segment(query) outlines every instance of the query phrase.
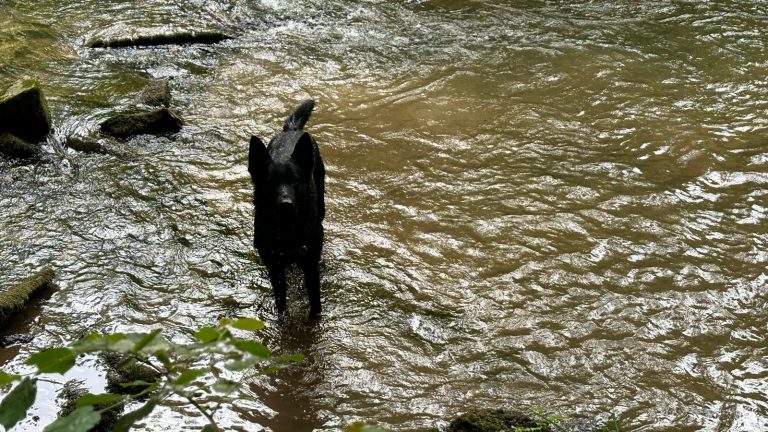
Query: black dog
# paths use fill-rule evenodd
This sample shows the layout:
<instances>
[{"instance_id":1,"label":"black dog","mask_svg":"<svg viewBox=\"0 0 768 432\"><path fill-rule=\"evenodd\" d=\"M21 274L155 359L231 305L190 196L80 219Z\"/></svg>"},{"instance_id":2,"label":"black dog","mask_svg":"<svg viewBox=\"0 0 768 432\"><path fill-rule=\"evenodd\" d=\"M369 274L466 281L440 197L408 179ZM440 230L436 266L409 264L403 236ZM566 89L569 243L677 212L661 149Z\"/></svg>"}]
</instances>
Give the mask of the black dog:
<instances>
[{"instance_id":1,"label":"black dog","mask_svg":"<svg viewBox=\"0 0 768 432\"><path fill-rule=\"evenodd\" d=\"M323 243L323 230L322 223L325 213L324 193L325 169L315 140L303 128L309 118L314 107L314 100L306 100L285 121L282 131L265 146L258 137L252 136L250 142L248 167L254 186L255 226L254 245L267 269L274 293L278 314L283 315L286 303L286 289L285 270L288 265L296 263L303 272L312 316L318 316L321 312L319 273L318 267Z\"/></svg>"}]
</instances>

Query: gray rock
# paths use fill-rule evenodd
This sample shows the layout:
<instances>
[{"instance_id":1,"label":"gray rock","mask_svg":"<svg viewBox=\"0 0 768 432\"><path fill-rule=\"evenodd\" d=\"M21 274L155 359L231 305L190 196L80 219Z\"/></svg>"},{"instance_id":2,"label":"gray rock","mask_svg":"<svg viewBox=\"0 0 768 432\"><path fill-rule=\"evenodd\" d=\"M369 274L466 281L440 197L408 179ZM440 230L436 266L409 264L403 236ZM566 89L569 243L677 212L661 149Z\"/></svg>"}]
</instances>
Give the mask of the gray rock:
<instances>
[{"instance_id":1,"label":"gray rock","mask_svg":"<svg viewBox=\"0 0 768 432\"><path fill-rule=\"evenodd\" d=\"M147 112L128 114L119 114L108 119L100 125L101 132L105 134L120 138L126 138L137 135L148 134L157 135L174 133L179 131L183 124L182 120L173 112L166 108L163 108L158 110Z\"/></svg>"},{"instance_id":2,"label":"gray rock","mask_svg":"<svg viewBox=\"0 0 768 432\"><path fill-rule=\"evenodd\" d=\"M7 132L29 142L36 143L44 140L51 128L50 116L46 101L38 83L33 80L20 80L10 86L0 98L0 133Z\"/></svg>"},{"instance_id":3,"label":"gray rock","mask_svg":"<svg viewBox=\"0 0 768 432\"><path fill-rule=\"evenodd\" d=\"M140 94L139 98L141 102L147 105L158 106L163 106L167 107L170 106L171 96L169 82L163 79L150 80L150 81Z\"/></svg>"}]
</instances>

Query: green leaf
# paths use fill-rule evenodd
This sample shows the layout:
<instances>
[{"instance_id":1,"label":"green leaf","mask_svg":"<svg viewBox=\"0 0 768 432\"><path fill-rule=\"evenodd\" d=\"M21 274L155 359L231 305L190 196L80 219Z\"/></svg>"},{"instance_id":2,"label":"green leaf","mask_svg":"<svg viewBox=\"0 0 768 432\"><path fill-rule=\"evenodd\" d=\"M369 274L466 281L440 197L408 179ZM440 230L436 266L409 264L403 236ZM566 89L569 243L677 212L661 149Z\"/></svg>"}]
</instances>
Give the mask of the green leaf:
<instances>
[{"instance_id":1,"label":"green leaf","mask_svg":"<svg viewBox=\"0 0 768 432\"><path fill-rule=\"evenodd\" d=\"M79 353L107 350L107 349L112 350L126 351L126 349L117 349L116 347L120 342L124 340L126 336L122 333L118 333L106 335L101 335L97 333L92 333L72 344L71 347ZM128 341L122 343L124 344Z\"/></svg>"},{"instance_id":2,"label":"green leaf","mask_svg":"<svg viewBox=\"0 0 768 432\"><path fill-rule=\"evenodd\" d=\"M212 386L213 390L220 393L229 394L240 388L240 384L237 382L225 379L219 379Z\"/></svg>"},{"instance_id":3,"label":"green leaf","mask_svg":"<svg viewBox=\"0 0 768 432\"><path fill-rule=\"evenodd\" d=\"M274 373L287 368L287 366L283 365L274 365L267 367L260 370L260 373L264 375L270 375Z\"/></svg>"},{"instance_id":4,"label":"green leaf","mask_svg":"<svg viewBox=\"0 0 768 432\"><path fill-rule=\"evenodd\" d=\"M19 375L11 374L9 374L5 372L0 370L0 385L4 385L12 382L17 381L21 378Z\"/></svg>"},{"instance_id":5,"label":"green leaf","mask_svg":"<svg viewBox=\"0 0 768 432\"><path fill-rule=\"evenodd\" d=\"M270 359L271 354L268 348L262 344L254 341L246 340L238 340L233 343L240 351L246 352L265 359Z\"/></svg>"},{"instance_id":6,"label":"green leaf","mask_svg":"<svg viewBox=\"0 0 768 432\"><path fill-rule=\"evenodd\" d=\"M161 331L161 329L156 329L142 337L135 345L130 352L137 353L152 342L155 338Z\"/></svg>"},{"instance_id":7,"label":"green leaf","mask_svg":"<svg viewBox=\"0 0 768 432\"><path fill-rule=\"evenodd\" d=\"M258 357L252 356L242 360L233 361L224 365L225 368L231 371L241 371L250 368L263 361L264 360Z\"/></svg>"},{"instance_id":8,"label":"green leaf","mask_svg":"<svg viewBox=\"0 0 768 432\"><path fill-rule=\"evenodd\" d=\"M76 406L79 407L91 405L104 404L112 402L123 399L123 396L115 394L107 393L102 394L86 394L77 399Z\"/></svg>"},{"instance_id":9,"label":"green leaf","mask_svg":"<svg viewBox=\"0 0 768 432\"><path fill-rule=\"evenodd\" d=\"M4 426L6 430L10 430L15 425L26 416L28 410L35 401L37 389L36 384L36 380L28 378L24 378L14 389L9 392L0 404L0 425Z\"/></svg>"},{"instance_id":10,"label":"green leaf","mask_svg":"<svg viewBox=\"0 0 768 432\"><path fill-rule=\"evenodd\" d=\"M134 424L136 422L149 415L158 403L156 399L150 399L146 404L136 410L126 414L119 418L112 428L112 432L128 432Z\"/></svg>"},{"instance_id":11,"label":"green leaf","mask_svg":"<svg viewBox=\"0 0 768 432\"><path fill-rule=\"evenodd\" d=\"M366 425L362 422L358 421L359 422L355 422L347 428L345 432L389 432L382 428L375 426L370 425Z\"/></svg>"},{"instance_id":12,"label":"green leaf","mask_svg":"<svg viewBox=\"0 0 768 432\"><path fill-rule=\"evenodd\" d=\"M53 348L33 354L25 363L37 366L39 372L44 373L58 373L62 374L68 371L75 363L75 352L68 348Z\"/></svg>"},{"instance_id":13,"label":"green leaf","mask_svg":"<svg viewBox=\"0 0 768 432\"><path fill-rule=\"evenodd\" d=\"M162 363L166 370L170 370L173 366L171 361L170 359L165 352L161 351L158 351L154 353L156 358Z\"/></svg>"},{"instance_id":14,"label":"green leaf","mask_svg":"<svg viewBox=\"0 0 768 432\"><path fill-rule=\"evenodd\" d=\"M182 386L186 386L201 376L205 375L206 370L200 369L191 369L183 372L173 381L173 384Z\"/></svg>"},{"instance_id":15,"label":"green leaf","mask_svg":"<svg viewBox=\"0 0 768 432\"><path fill-rule=\"evenodd\" d=\"M263 322L259 320L251 318L240 318L231 323L230 325L235 328L243 330L252 331L262 330L265 326Z\"/></svg>"},{"instance_id":16,"label":"green leaf","mask_svg":"<svg viewBox=\"0 0 768 432\"><path fill-rule=\"evenodd\" d=\"M220 335L219 331L215 328L211 327L203 327L197 331L194 335L194 337L203 343L207 343L215 341L219 339Z\"/></svg>"},{"instance_id":17,"label":"green leaf","mask_svg":"<svg viewBox=\"0 0 768 432\"><path fill-rule=\"evenodd\" d=\"M95 411L92 406L84 406L76 409L66 416L58 419L46 427L42 432L81 432L89 430L98 423L101 417L100 413Z\"/></svg>"},{"instance_id":18,"label":"green leaf","mask_svg":"<svg viewBox=\"0 0 768 432\"><path fill-rule=\"evenodd\" d=\"M300 354L290 354L288 355L283 355L275 357L274 360L283 362L302 363L304 362L304 356Z\"/></svg>"},{"instance_id":19,"label":"green leaf","mask_svg":"<svg viewBox=\"0 0 768 432\"><path fill-rule=\"evenodd\" d=\"M213 432L215 431L214 427L210 424L207 424L202 430L201 432Z\"/></svg>"}]
</instances>

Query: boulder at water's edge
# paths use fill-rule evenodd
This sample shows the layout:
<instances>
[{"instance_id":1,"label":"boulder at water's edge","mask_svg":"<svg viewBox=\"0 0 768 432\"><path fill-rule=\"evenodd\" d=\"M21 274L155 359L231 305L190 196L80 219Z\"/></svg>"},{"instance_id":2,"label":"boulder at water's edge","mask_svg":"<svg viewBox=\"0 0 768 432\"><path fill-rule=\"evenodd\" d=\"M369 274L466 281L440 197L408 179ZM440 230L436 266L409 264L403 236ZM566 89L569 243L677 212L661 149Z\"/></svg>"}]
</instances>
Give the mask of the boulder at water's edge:
<instances>
[{"instance_id":1,"label":"boulder at water's edge","mask_svg":"<svg viewBox=\"0 0 768 432\"><path fill-rule=\"evenodd\" d=\"M0 133L0 154L13 158L20 158L24 159L29 158L33 158L39 154L39 146L27 142L12 134L6 132L4 133Z\"/></svg>"},{"instance_id":2,"label":"boulder at water's edge","mask_svg":"<svg viewBox=\"0 0 768 432\"><path fill-rule=\"evenodd\" d=\"M8 133L31 143L36 143L45 139L51 128L50 116L46 101L38 83L33 80L19 80L9 87L0 98L0 133Z\"/></svg>"}]
</instances>

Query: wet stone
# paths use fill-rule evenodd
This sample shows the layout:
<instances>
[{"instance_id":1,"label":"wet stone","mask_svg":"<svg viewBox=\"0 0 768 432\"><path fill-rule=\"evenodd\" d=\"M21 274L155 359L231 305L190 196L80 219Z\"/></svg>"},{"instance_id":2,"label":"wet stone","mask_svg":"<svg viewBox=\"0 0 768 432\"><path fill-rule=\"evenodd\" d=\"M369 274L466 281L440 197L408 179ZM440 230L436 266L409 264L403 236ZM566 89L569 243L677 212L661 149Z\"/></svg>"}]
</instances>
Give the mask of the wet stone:
<instances>
[{"instance_id":1,"label":"wet stone","mask_svg":"<svg viewBox=\"0 0 768 432\"><path fill-rule=\"evenodd\" d=\"M518 412L501 409L472 409L459 416L451 422L446 430L448 432L518 432L523 430L541 432L607 432L615 429L610 429L600 421L582 418L560 418L551 420L540 416L536 417Z\"/></svg>"},{"instance_id":2,"label":"wet stone","mask_svg":"<svg viewBox=\"0 0 768 432\"><path fill-rule=\"evenodd\" d=\"M115 352L101 352L100 357L107 367L107 390L112 393L119 394L130 394L135 395L147 389L150 383L158 381L161 377L157 371L145 365L139 363L124 354ZM128 383L135 383L131 385L125 385Z\"/></svg>"},{"instance_id":3,"label":"wet stone","mask_svg":"<svg viewBox=\"0 0 768 432\"><path fill-rule=\"evenodd\" d=\"M0 133L0 154L1 154L7 157L25 159L33 158L39 155L39 146L30 143L16 136L9 133Z\"/></svg>"},{"instance_id":4,"label":"wet stone","mask_svg":"<svg viewBox=\"0 0 768 432\"><path fill-rule=\"evenodd\" d=\"M511 412L503 410L485 410L475 409L467 412L461 415L451 422L447 430L449 432L512 432L520 428L538 428L541 426L532 418L520 413ZM546 431L550 429L535 429L538 430Z\"/></svg>"},{"instance_id":5,"label":"wet stone","mask_svg":"<svg viewBox=\"0 0 768 432\"><path fill-rule=\"evenodd\" d=\"M179 131L183 124L182 120L173 112L165 108L148 112L125 114L119 114L112 117L102 123L100 127L102 133L119 138L127 138L133 136L145 134L159 135L175 133Z\"/></svg>"},{"instance_id":6,"label":"wet stone","mask_svg":"<svg viewBox=\"0 0 768 432\"><path fill-rule=\"evenodd\" d=\"M9 133L26 141L36 143L45 139L51 128L50 116L46 101L38 83L32 80L20 80L10 86L0 98L0 133Z\"/></svg>"},{"instance_id":7,"label":"wet stone","mask_svg":"<svg viewBox=\"0 0 768 432\"><path fill-rule=\"evenodd\" d=\"M16 334L0 336L0 348L4 348L12 345L29 343L34 339L34 335L29 333L23 333L19 334Z\"/></svg>"},{"instance_id":8,"label":"wet stone","mask_svg":"<svg viewBox=\"0 0 768 432\"><path fill-rule=\"evenodd\" d=\"M63 385L57 396L61 408L59 412L59 417L64 417L72 413L77 407L77 400L89 392L80 380L70 380ZM112 431L115 424L120 417L124 408L124 404L95 404L94 409L100 411L100 420L95 426L87 430L90 432L105 432Z\"/></svg>"},{"instance_id":9,"label":"wet stone","mask_svg":"<svg viewBox=\"0 0 768 432\"><path fill-rule=\"evenodd\" d=\"M140 102L147 105L156 106L170 106L171 97L169 81L162 79L157 79L155 80L151 80L143 90L139 97Z\"/></svg>"},{"instance_id":10,"label":"wet stone","mask_svg":"<svg viewBox=\"0 0 768 432\"><path fill-rule=\"evenodd\" d=\"M107 152L106 148L100 143L94 141L86 140L75 137L69 137L66 143L67 147L80 152L89 153L95 153L106 154Z\"/></svg>"}]
</instances>

